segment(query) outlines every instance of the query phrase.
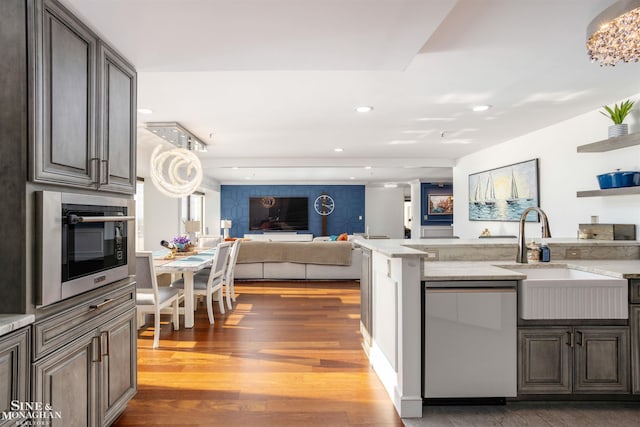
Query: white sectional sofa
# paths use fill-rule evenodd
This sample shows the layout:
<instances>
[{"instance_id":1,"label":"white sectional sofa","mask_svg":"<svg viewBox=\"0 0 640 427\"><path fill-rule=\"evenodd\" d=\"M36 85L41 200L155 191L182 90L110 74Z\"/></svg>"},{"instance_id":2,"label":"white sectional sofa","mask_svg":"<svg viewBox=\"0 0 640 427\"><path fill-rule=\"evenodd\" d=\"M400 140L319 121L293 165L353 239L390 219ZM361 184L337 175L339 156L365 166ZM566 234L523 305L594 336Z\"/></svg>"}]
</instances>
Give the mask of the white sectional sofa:
<instances>
[{"instance_id":1,"label":"white sectional sofa","mask_svg":"<svg viewBox=\"0 0 640 427\"><path fill-rule=\"evenodd\" d=\"M361 274L362 252L359 247L354 247L351 242L343 241L286 242L246 241L241 244L235 271L235 279L294 280L359 280Z\"/></svg>"}]
</instances>

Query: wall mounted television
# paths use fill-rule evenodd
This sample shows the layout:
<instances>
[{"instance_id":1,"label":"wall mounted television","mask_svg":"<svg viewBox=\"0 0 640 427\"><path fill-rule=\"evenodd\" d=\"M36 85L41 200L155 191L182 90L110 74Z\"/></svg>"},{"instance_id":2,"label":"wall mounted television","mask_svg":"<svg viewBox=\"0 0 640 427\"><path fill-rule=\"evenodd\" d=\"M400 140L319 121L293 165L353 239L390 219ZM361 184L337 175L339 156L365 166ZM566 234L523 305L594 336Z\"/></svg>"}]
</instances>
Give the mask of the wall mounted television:
<instances>
[{"instance_id":1,"label":"wall mounted television","mask_svg":"<svg viewBox=\"0 0 640 427\"><path fill-rule=\"evenodd\" d=\"M309 226L308 203L308 197L279 197L265 196L263 197L251 197L249 201L249 229L252 231L285 231L308 230Z\"/></svg>"}]
</instances>

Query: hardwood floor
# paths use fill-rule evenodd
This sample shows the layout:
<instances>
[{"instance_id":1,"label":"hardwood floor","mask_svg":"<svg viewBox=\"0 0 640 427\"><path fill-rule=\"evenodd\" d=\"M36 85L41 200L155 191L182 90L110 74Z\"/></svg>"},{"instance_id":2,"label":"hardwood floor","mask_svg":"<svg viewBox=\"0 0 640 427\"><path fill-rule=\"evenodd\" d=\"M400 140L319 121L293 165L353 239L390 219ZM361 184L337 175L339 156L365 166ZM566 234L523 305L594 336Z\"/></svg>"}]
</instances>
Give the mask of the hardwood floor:
<instances>
[{"instance_id":1,"label":"hardwood floor","mask_svg":"<svg viewBox=\"0 0 640 427\"><path fill-rule=\"evenodd\" d=\"M237 302L234 310L223 315L216 312L215 325L209 325L204 305L199 303L194 328L172 331L168 316L162 319L160 348L152 350L153 328L140 329L138 340L138 393L114 426L152 425L227 426L403 426L383 386L369 365L362 349L359 328L359 286L357 282L238 282L236 286Z\"/></svg>"}]
</instances>

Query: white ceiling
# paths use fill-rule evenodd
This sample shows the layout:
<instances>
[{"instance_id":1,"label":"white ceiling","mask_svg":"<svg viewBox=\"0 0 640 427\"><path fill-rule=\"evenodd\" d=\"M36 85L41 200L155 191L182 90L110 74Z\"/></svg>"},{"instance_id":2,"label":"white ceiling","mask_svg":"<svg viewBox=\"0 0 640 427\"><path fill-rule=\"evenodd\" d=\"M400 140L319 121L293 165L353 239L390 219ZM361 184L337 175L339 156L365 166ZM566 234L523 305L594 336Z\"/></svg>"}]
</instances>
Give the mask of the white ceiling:
<instances>
[{"instance_id":1,"label":"white ceiling","mask_svg":"<svg viewBox=\"0 0 640 427\"><path fill-rule=\"evenodd\" d=\"M456 158L567 119L640 92L639 63L606 68L590 63L584 45L588 22L614 0L102 0L62 0L66 4L133 63L138 71L138 107L152 109L154 114L138 116L140 159L145 159L150 148L161 142L142 127L144 122L177 121L210 145L208 153L200 154L207 175L223 183L370 183L448 180ZM494 107L483 113L472 113L471 106L488 103ZM372 105L375 110L365 114L353 111L357 105Z\"/></svg>"}]
</instances>

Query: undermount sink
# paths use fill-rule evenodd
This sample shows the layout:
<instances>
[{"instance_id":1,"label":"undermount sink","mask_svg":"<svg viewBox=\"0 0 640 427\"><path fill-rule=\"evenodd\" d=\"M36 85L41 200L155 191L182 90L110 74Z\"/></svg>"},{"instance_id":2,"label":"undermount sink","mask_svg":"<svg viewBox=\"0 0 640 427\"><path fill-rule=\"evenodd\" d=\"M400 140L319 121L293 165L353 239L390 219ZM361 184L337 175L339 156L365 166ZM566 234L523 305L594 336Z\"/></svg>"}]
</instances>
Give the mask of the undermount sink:
<instances>
[{"instance_id":1,"label":"undermount sink","mask_svg":"<svg viewBox=\"0 0 640 427\"><path fill-rule=\"evenodd\" d=\"M524 319L628 319L628 284L626 280L564 267L547 268L534 266L528 267L522 266L512 270L526 274L527 278L521 281L518 290L519 294L520 316Z\"/></svg>"}]
</instances>

